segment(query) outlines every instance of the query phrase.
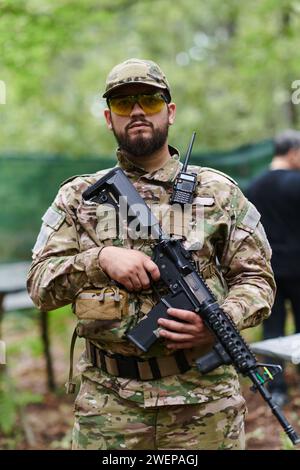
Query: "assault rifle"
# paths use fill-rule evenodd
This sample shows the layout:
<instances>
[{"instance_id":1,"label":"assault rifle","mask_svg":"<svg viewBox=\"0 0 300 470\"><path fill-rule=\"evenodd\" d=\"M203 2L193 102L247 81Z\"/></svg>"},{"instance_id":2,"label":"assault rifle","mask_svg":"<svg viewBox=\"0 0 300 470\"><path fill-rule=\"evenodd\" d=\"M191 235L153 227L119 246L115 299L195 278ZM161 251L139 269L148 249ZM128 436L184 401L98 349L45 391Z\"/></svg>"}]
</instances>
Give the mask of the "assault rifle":
<instances>
[{"instance_id":1,"label":"assault rifle","mask_svg":"<svg viewBox=\"0 0 300 470\"><path fill-rule=\"evenodd\" d=\"M252 351L243 338L232 320L218 304L215 297L195 267L190 252L186 250L180 240L168 237L163 231L158 221L121 168L115 167L83 193L83 198L101 204L113 206L118 214L120 197L125 197L127 206L127 224L134 219L139 223L139 232L150 236L154 239L153 260L159 267L161 281L169 290L143 319L127 333L128 339L141 349L146 352L159 337L159 327L156 321L160 318L170 318L166 311L170 307L179 308L193 311L200 315L204 323L217 338L212 351L196 360L197 367L201 373L205 374L224 364L233 365L238 373L250 378L253 384L251 389L260 393L269 406L293 444L298 444L300 439L296 432L286 419L264 384L282 369L278 366L258 363Z\"/></svg>"}]
</instances>

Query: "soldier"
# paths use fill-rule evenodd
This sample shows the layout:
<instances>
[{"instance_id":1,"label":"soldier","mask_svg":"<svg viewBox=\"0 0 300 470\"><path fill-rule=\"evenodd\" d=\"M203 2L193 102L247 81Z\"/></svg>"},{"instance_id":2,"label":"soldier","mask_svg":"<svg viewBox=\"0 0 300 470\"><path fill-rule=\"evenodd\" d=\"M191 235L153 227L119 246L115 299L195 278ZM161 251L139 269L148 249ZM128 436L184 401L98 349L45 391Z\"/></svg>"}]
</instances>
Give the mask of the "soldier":
<instances>
[{"instance_id":1,"label":"soldier","mask_svg":"<svg viewBox=\"0 0 300 470\"><path fill-rule=\"evenodd\" d=\"M36 306L49 310L71 303L78 318L77 334L86 338L86 349L78 365L81 375L81 386L75 402L75 421L73 433L73 449L244 449L244 428L245 402L241 394L237 374L232 366L222 366L204 375L200 374L193 361L209 350L215 340L196 313L180 309L169 309L171 320L159 319L160 339L145 354L125 338L126 331L148 312L157 301L151 285L160 275L158 268L151 258L151 240L123 236L116 228L114 214L96 203L83 200L82 193L110 170L104 170L92 175L77 176L62 185L54 202L44 216L42 228L33 251L33 261L28 278L28 290ZM170 225L170 235L180 237L184 234L185 247L191 251L196 265L224 309L240 329L255 326L269 315L274 293L274 284L270 261L270 248L259 220L261 216L229 177L213 169L190 166L189 170L197 174L197 185L192 206L192 219L188 223L182 218ZM169 83L158 65L148 60L130 59L114 67L108 76L104 96L108 106L104 113L108 128L112 130L118 143L117 157L118 163L146 202L160 211L164 221L170 209L169 201L174 180L181 167L177 150L168 145L168 127L174 123L176 107L172 101ZM204 231L202 239L195 239L193 228L201 219ZM182 358L189 369L182 369Z\"/></svg>"}]
</instances>

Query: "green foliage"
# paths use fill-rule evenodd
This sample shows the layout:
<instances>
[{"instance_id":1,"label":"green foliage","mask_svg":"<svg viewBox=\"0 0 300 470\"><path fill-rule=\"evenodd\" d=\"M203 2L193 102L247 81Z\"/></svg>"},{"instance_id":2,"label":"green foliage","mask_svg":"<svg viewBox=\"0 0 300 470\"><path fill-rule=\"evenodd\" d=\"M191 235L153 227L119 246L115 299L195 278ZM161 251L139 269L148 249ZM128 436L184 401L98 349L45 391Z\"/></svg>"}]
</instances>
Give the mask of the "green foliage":
<instances>
[{"instance_id":1,"label":"green foliage","mask_svg":"<svg viewBox=\"0 0 300 470\"><path fill-rule=\"evenodd\" d=\"M35 309L32 310L11 312L9 314L9 321L4 322L10 324L11 331L7 330L7 334L13 334L16 340L9 341L7 345L7 355L13 360L21 355L25 356L40 357L43 351L43 346L39 334L33 334L37 328L37 313ZM30 335L26 334L31 331Z\"/></svg>"},{"instance_id":2,"label":"green foliage","mask_svg":"<svg viewBox=\"0 0 300 470\"><path fill-rule=\"evenodd\" d=\"M69 432L65 434L61 440L55 440L50 444L50 448L56 450L54 449L66 450L70 450L72 443L72 430L69 431Z\"/></svg>"},{"instance_id":3,"label":"green foliage","mask_svg":"<svg viewBox=\"0 0 300 470\"><path fill-rule=\"evenodd\" d=\"M53 174L45 156L52 154L76 156L84 169L79 169L78 174L90 171L82 155L112 155L115 144L112 134L107 131L102 115L104 104L101 99L106 75L115 64L131 57L151 58L161 65L171 84L173 96L178 108L176 125L170 129L171 142L183 152L192 130L198 131L195 152L207 149L230 149L246 142L269 138L280 128L300 126L300 108L291 103L292 81L299 79L299 54L300 1L296 0L182 0L59 0L1 0L0 5L0 40L1 44L0 79L6 82L7 94L7 105L0 105L0 152L38 153L44 164L36 171L31 164L25 165L22 160L13 174L1 168L2 176L12 185L18 185L18 199L2 185L2 199L10 202L24 217L15 217L6 206L2 207L2 219L6 221L6 232L1 229L2 236L10 239L10 245L0 239L0 246L6 246L6 253L1 257L29 258L34 233L36 237L40 222L39 218L56 192L58 177ZM6 434L12 430L18 414L18 410L39 397L20 393L5 375L0 394L0 426ZM50 328L58 335L66 335L72 324L69 307L51 314ZM24 343L25 350L40 353L40 342L37 338ZM261 339L261 328L244 331L253 342ZM36 196L32 188L40 185L47 190L39 192L40 214L37 219ZM66 178L77 172L62 169L63 162L58 160L58 166ZM21 345L12 344L11 353L17 354ZM24 244L19 252L20 232Z\"/></svg>"},{"instance_id":4,"label":"green foliage","mask_svg":"<svg viewBox=\"0 0 300 470\"><path fill-rule=\"evenodd\" d=\"M1 374L0 403L0 431L8 435L13 431L16 425L16 421L21 409L32 403L41 403L43 399L41 395L22 390L17 390L14 381L10 377L6 370L2 368L0 372Z\"/></svg>"},{"instance_id":5,"label":"green foliage","mask_svg":"<svg viewBox=\"0 0 300 470\"><path fill-rule=\"evenodd\" d=\"M262 325L258 325L258 326L252 328L248 328L248 329L242 331L243 337L245 338L248 343L252 343L260 341L264 340L263 339Z\"/></svg>"},{"instance_id":6,"label":"green foliage","mask_svg":"<svg viewBox=\"0 0 300 470\"><path fill-rule=\"evenodd\" d=\"M286 433L285 434L283 430L280 434L281 448L281 450L298 450L292 443Z\"/></svg>"},{"instance_id":7,"label":"green foliage","mask_svg":"<svg viewBox=\"0 0 300 470\"><path fill-rule=\"evenodd\" d=\"M44 399L42 395L31 391L23 387L19 380L18 376L13 376L16 363L19 362L21 357L31 358L34 365L34 357L41 357L42 353L42 342L39 334L38 321L38 315L36 309L32 309L25 312L10 312L9 317L5 319L5 337L9 339L7 350L7 355L9 358L9 368L3 366L0 370L0 432L7 436L14 434L16 438L22 438L22 431L18 434L17 429L25 418L27 404L42 403ZM65 353L67 360L69 352L68 347L73 327L70 306L66 306L49 313L49 324L50 336L52 343L59 342L65 346ZM10 442L9 439L5 441L7 446L15 448L16 442Z\"/></svg>"},{"instance_id":8,"label":"green foliage","mask_svg":"<svg viewBox=\"0 0 300 470\"><path fill-rule=\"evenodd\" d=\"M50 332L52 337L56 338L62 342L65 342L66 337L71 339L72 332L76 324L76 317L73 313L71 309L71 304L66 306L62 307L53 311L49 313L49 324Z\"/></svg>"},{"instance_id":9,"label":"green foliage","mask_svg":"<svg viewBox=\"0 0 300 470\"><path fill-rule=\"evenodd\" d=\"M15 398L15 393L14 389L11 384L6 375L4 375L2 369L1 374L1 378L0 401L0 429L6 434L10 433L14 426L16 420L17 412L17 408Z\"/></svg>"},{"instance_id":10,"label":"green foliage","mask_svg":"<svg viewBox=\"0 0 300 470\"><path fill-rule=\"evenodd\" d=\"M251 141L269 137L279 128L299 125L299 108L291 103L291 83L299 77L298 67L300 50L298 37L300 2L295 0L229 0L225 2L221 0L116 0L84 0L3 0L0 5L0 39L2 46L0 62L0 79L5 81L7 86L7 104L0 108L0 121L1 127L0 144L2 150L62 152L78 156L87 153L110 154L114 146L113 135L107 131L102 116L101 94L106 76L113 65L129 57L151 58L161 64L169 79L178 108L177 123L171 131L171 141L181 149L193 129L198 130L197 148L229 148Z\"/></svg>"},{"instance_id":11,"label":"green foliage","mask_svg":"<svg viewBox=\"0 0 300 470\"><path fill-rule=\"evenodd\" d=\"M73 161L69 158L57 157L40 158L36 155L27 158L27 165L24 165L24 158L0 158L0 198L8 202L1 208L0 229L0 258L2 262L22 259L27 260L31 258L31 251L40 229L42 216L54 199L61 182L75 174L93 173L101 168L114 166L115 162L111 159L86 159Z\"/></svg>"}]
</instances>

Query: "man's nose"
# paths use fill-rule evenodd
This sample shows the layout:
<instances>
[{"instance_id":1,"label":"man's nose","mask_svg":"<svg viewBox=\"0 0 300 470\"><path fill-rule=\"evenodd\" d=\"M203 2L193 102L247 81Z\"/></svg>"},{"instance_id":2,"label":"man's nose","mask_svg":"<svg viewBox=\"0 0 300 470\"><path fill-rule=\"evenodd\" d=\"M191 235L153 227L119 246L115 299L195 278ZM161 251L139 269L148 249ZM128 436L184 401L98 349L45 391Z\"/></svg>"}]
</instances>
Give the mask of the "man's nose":
<instances>
[{"instance_id":1,"label":"man's nose","mask_svg":"<svg viewBox=\"0 0 300 470\"><path fill-rule=\"evenodd\" d=\"M130 114L131 118L133 116L141 115L145 116L146 114L143 109L139 104L140 103L136 102L133 107Z\"/></svg>"}]
</instances>

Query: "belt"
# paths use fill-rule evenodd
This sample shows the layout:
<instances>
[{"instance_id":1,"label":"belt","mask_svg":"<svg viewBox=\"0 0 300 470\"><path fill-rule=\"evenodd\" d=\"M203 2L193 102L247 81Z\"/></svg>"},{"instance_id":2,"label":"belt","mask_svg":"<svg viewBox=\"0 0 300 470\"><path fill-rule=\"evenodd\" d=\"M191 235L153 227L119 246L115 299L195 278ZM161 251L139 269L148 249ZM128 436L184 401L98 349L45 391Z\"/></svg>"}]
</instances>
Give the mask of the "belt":
<instances>
[{"instance_id":1,"label":"belt","mask_svg":"<svg viewBox=\"0 0 300 470\"><path fill-rule=\"evenodd\" d=\"M186 351L180 350L173 355L144 359L134 356L126 356L119 354L112 354L97 347L86 339L86 350L87 358L92 365L113 376L133 379L138 380L155 380L167 376L180 374L184 373L190 369L195 359L201 355L194 349Z\"/></svg>"}]
</instances>

